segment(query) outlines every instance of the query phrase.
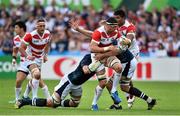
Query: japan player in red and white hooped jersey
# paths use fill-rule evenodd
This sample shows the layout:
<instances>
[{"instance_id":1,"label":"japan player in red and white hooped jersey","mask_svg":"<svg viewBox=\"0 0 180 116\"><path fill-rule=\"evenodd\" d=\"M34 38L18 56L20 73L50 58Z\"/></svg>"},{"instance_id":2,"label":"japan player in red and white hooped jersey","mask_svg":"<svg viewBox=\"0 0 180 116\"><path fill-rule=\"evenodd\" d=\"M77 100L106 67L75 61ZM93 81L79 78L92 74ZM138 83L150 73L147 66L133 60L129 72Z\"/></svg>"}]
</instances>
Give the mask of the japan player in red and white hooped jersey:
<instances>
[{"instance_id":1,"label":"japan player in red and white hooped jersey","mask_svg":"<svg viewBox=\"0 0 180 116\"><path fill-rule=\"evenodd\" d=\"M22 88L21 89L22 83L26 78L29 73L29 71L28 67L29 63L21 53L20 56L21 54L20 61L20 65L18 67L16 75L16 80L15 91L15 108L19 108L16 106L18 105L18 101ZM26 27L25 23L21 21L17 21L14 26L14 30L16 34L16 35L13 39L13 45L14 43L12 57L13 57L12 61L12 65L15 66L16 64L17 55L19 51L20 46L21 48L21 44L22 42L24 37L27 36L28 33L26 33ZM43 91L44 94L46 98L49 98L50 96L47 85L46 85L42 79L40 81L39 87L40 86ZM29 83L27 83L25 91L23 95L24 98L28 98L29 92L30 92L32 87L31 86L31 81L30 79ZM14 103L14 101L12 102L10 103Z\"/></svg>"},{"instance_id":2,"label":"japan player in red and white hooped jersey","mask_svg":"<svg viewBox=\"0 0 180 116\"><path fill-rule=\"evenodd\" d=\"M50 33L49 31L45 29L46 23L45 19L41 18L37 20L36 27L37 29L30 33L26 34L27 35L23 38L23 42L21 44L20 52L25 56L26 60L26 62L31 73L33 78L31 83L33 88L32 89L33 99L36 98L37 98L37 94L39 83L39 81L41 78L40 70L42 62L46 62L47 60L47 56L49 49L49 45L48 45L50 41ZM49 97L51 96L49 95L48 95Z\"/></svg>"},{"instance_id":3,"label":"japan player in red and white hooped jersey","mask_svg":"<svg viewBox=\"0 0 180 116\"><path fill-rule=\"evenodd\" d=\"M134 34L136 34L135 30L136 32L136 27L126 19L126 15L124 11L122 10L118 10L114 12L114 16L118 22L119 27L118 30L123 36L132 41L130 43L128 46L129 46L128 50L129 49L132 54L133 54L137 61L139 57L139 49L138 45L136 41L136 35ZM129 108L131 108L135 99L136 98L132 95L126 94L128 105ZM133 84L131 80L130 82L130 86L133 86ZM128 86L124 87L127 88L128 88ZM116 78L113 79L116 80Z\"/></svg>"},{"instance_id":4,"label":"japan player in red and white hooped jersey","mask_svg":"<svg viewBox=\"0 0 180 116\"><path fill-rule=\"evenodd\" d=\"M121 34L122 35L126 37L126 38L131 40L131 44L130 44L128 49L129 49L134 56L134 57L138 59L139 55L139 49L138 45L136 41L136 34L135 36L136 32L136 27L133 25L135 24L133 24L126 19L126 16L124 11L122 10L118 10L114 12L114 16L118 22L119 27L118 30Z\"/></svg>"},{"instance_id":5,"label":"japan player in red and white hooped jersey","mask_svg":"<svg viewBox=\"0 0 180 116\"><path fill-rule=\"evenodd\" d=\"M15 66L16 66L17 62L16 61L18 54L20 46L24 36L26 35L26 27L25 23L21 21L17 21L14 25L14 31L16 34L16 35L13 39L13 45L12 60L12 65ZM16 109L18 99L20 98L20 94L22 89L21 85L22 86L23 79L24 81L27 76L29 72L28 68L24 65L25 57L24 58L21 54L20 60L20 64L17 70L16 77L15 92L15 101L12 101L12 103L15 103L15 107Z\"/></svg>"},{"instance_id":6,"label":"japan player in red and white hooped jersey","mask_svg":"<svg viewBox=\"0 0 180 116\"><path fill-rule=\"evenodd\" d=\"M96 86L94 98L92 104L92 110L98 110L97 102L99 98L100 97L103 90L106 85L107 79L106 77L104 64L101 64L100 61L96 61L93 56L99 53L104 53L109 51L112 49L114 49L113 45L113 41L116 41L120 36L119 32L117 31L117 27L118 27L116 19L112 17L110 17L110 18L106 20L106 24L102 26L95 30L92 34L92 39L90 44L90 48L92 53L91 54L92 63L89 66L90 71L96 71L96 75L98 79L99 83L100 84ZM107 65L107 67L111 68L117 72L117 73L121 73L122 67L119 59L118 59L114 56L110 56L109 58L105 59L105 61ZM119 103L120 101L121 100L116 101Z\"/></svg>"}]
</instances>

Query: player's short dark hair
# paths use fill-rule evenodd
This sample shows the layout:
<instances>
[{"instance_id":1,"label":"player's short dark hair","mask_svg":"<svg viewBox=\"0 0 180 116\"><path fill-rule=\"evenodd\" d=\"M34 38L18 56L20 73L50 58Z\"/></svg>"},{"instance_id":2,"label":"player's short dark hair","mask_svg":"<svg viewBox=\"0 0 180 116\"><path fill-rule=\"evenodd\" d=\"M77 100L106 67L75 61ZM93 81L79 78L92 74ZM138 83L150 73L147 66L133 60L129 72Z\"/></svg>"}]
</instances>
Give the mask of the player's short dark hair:
<instances>
[{"instance_id":1,"label":"player's short dark hair","mask_svg":"<svg viewBox=\"0 0 180 116\"><path fill-rule=\"evenodd\" d=\"M16 26L16 25L20 27L20 28L24 28L23 29L26 33L26 27L25 22L21 21L16 21L18 22L15 22L14 26Z\"/></svg>"},{"instance_id":2,"label":"player's short dark hair","mask_svg":"<svg viewBox=\"0 0 180 116\"><path fill-rule=\"evenodd\" d=\"M106 22L107 24L112 25L118 25L118 24L117 20L113 17L111 17L107 19Z\"/></svg>"},{"instance_id":3,"label":"player's short dark hair","mask_svg":"<svg viewBox=\"0 0 180 116\"><path fill-rule=\"evenodd\" d=\"M121 10L116 10L114 13L114 15L119 16L123 18L127 17L126 16L126 15L125 11Z\"/></svg>"},{"instance_id":4,"label":"player's short dark hair","mask_svg":"<svg viewBox=\"0 0 180 116\"><path fill-rule=\"evenodd\" d=\"M46 22L45 18L41 17L40 16L37 20L37 24L39 22Z\"/></svg>"}]
</instances>

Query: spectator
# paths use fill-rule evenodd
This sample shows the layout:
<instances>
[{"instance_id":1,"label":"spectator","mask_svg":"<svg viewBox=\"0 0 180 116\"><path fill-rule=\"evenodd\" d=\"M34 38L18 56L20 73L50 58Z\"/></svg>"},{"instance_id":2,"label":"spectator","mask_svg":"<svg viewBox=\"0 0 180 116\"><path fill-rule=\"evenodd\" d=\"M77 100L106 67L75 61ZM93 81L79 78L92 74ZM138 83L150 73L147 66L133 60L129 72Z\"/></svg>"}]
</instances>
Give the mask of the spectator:
<instances>
[{"instance_id":1,"label":"spectator","mask_svg":"<svg viewBox=\"0 0 180 116\"><path fill-rule=\"evenodd\" d=\"M95 30L99 25L100 20L109 18L113 13L113 7L109 4L109 0L105 0L105 3L100 11L96 11L92 5L84 6L82 11L71 10L65 2L62 7L57 6L56 0L51 0L51 5L43 7L38 0L35 6L28 4L28 1L21 2L21 4L17 5L10 4L8 8L2 5L0 8L0 49L6 53L10 53L12 49L12 31L11 26L15 20L26 20L27 31L30 32L35 28L35 19L41 16L45 17L47 21L47 28L52 32L52 36L51 51L52 52L56 51L56 53L60 52L61 53L67 51L76 51L85 52L85 53L89 52L89 39L78 33L73 31L68 27L68 23L69 19L73 18L77 18L79 21L79 25L84 28L90 30ZM150 13L145 10L143 5L140 5L136 12L127 9L123 5L122 8L127 14L128 20L136 25L137 41L139 45L141 54L145 56L163 57L167 55L168 56L172 57L180 55L180 23L179 11L171 7L164 8L162 11L158 11L155 7Z\"/></svg>"}]
</instances>

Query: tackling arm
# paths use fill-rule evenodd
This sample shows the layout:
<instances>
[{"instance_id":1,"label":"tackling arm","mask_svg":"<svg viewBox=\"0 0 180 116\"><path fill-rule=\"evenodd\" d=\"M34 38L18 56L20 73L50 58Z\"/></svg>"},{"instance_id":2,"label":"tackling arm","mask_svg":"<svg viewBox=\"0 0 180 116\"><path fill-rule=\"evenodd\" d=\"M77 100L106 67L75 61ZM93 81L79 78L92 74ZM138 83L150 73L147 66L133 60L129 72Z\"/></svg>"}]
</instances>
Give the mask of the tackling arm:
<instances>
[{"instance_id":1,"label":"tackling arm","mask_svg":"<svg viewBox=\"0 0 180 116\"><path fill-rule=\"evenodd\" d=\"M111 56L115 56L121 53L123 51L121 49L114 46L114 48L113 48L109 51L104 53L100 53L95 55L95 59L98 60L102 60Z\"/></svg>"}]
</instances>

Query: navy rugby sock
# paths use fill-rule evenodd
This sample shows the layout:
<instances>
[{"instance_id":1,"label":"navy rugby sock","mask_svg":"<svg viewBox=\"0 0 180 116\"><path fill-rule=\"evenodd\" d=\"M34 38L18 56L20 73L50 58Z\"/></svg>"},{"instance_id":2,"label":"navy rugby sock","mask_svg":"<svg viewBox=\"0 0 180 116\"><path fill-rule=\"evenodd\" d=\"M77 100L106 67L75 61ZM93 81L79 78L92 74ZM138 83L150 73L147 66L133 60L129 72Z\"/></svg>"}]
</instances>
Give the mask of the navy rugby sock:
<instances>
[{"instance_id":1,"label":"navy rugby sock","mask_svg":"<svg viewBox=\"0 0 180 116\"><path fill-rule=\"evenodd\" d=\"M134 87L130 87L129 92L131 94L143 99L146 101L148 98L149 97L138 89Z\"/></svg>"},{"instance_id":2,"label":"navy rugby sock","mask_svg":"<svg viewBox=\"0 0 180 116\"><path fill-rule=\"evenodd\" d=\"M69 103L70 101L70 99L66 99L66 101L65 99L62 105L62 106L66 107L70 107Z\"/></svg>"}]
</instances>

